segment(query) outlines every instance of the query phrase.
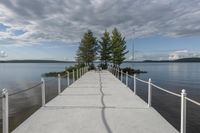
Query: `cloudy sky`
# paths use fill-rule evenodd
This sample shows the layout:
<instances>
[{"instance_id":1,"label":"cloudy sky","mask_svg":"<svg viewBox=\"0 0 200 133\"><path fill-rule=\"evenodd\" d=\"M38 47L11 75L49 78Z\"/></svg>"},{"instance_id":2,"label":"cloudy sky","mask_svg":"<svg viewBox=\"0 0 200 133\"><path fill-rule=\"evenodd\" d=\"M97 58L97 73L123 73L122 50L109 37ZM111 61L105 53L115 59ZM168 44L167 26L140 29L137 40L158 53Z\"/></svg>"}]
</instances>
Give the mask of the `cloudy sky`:
<instances>
[{"instance_id":1,"label":"cloudy sky","mask_svg":"<svg viewBox=\"0 0 200 133\"><path fill-rule=\"evenodd\" d=\"M90 29L94 32L97 37L100 37L102 33L106 28L110 32L114 26L120 29L120 30L126 38L128 48L131 52L131 47L133 38L134 36L135 52L135 57L137 60L154 59L174 59L183 57L200 56L200 0L109 0L111 1L105 0L0 0L0 59L46 59L69 60L74 60L75 53L77 49L80 39L84 32ZM129 53L126 58L131 60L131 53Z\"/></svg>"}]
</instances>

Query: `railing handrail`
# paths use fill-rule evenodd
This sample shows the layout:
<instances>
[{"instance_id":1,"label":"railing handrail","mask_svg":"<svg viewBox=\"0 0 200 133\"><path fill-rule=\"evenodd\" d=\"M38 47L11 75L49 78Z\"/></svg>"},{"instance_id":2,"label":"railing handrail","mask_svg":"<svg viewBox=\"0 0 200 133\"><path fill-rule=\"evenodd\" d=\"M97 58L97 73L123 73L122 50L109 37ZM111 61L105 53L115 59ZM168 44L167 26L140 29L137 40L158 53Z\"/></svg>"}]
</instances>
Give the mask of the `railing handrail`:
<instances>
[{"instance_id":1,"label":"railing handrail","mask_svg":"<svg viewBox=\"0 0 200 133\"><path fill-rule=\"evenodd\" d=\"M168 90L161 87L152 83L151 84L151 85L160 90L165 92L169 94L171 94L178 97L181 97L181 95ZM200 102L198 102L190 98L186 97L186 99L192 103L196 104L196 105L200 106ZM150 82L141 79L137 77L135 77L136 79L137 80L144 83L148 84ZM130 78L134 78L134 76L128 74L127 76L132 77ZM123 74L127 74L126 73L122 71ZM116 70L114 71L118 71L119 70L115 68ZM121 73L120 69L119 72Z\"/></svg>"},{"instance_id":2,"label":"railing handrail","mask_svg":"<svg viewBox=\"0 0 200 133\"><path fill-rule=\"evenodd\" d=\"M148 84L148 107L151 107L152 95L152 86L153 86L158 89L162 91L172 95L175 96L179 97L181 100L181 115L180 119L181 117L180 124L180 133L186 133L186 124L187 120L186 115L187 107L186 109L187 104L187 100L188 101L198 106L200 106L200 103L194 100L187 97L187 94L185 90L183 89L181 93L182 94L178 94L163 88L152 83L150 77L148 81L146 81L136 77L136 74L134 74L134 76L129 75L127 72L125 73L123 71L118 68L117 69L113 67L109 67L112 69L110 69L113 74L117 77L117 75L119 79L120 77L120 70L121 72L121 76L124 74L126 74L126 86L128 86L128 76L134 79L134 92L136 95L136 80L140 81L144 83ZM121 77L121 82L123 78Z\"/></svg>"},{"instance_id":3,"label":"railing handrail","mask_svg":"<svg viewBox=\"0 0 200 133\"><path fill-rule=\"evenodd\" d=\"M194 100L187 97L185 98L192 103L197 105L200 106L200 102L198 102Z\"/></svg>"},{"instance_id":4,"label":"railing handrail","mask_svg":"<svg viewBox=\"0 0 200 133\"><path fill-rule=\"evenodd\" d=\"M9 129L9 114L8 109L9 111L8 97L11 96L22 93L23 92L33 89L39 86L41 86L42 96L42 107L45 106L46 103L45 98L45 82L49 82L56 79L58 80L58 95L60 94L61 90L61 78L66 77L66 75L68 79L67 83L68 81L68 86L66 87L69 87L69 78L71 73L73 73L74 73L74 70L80 71L81 72L79 76L79 78L84 74L87 72L88 72L88 66L84 66L86 67L76 68L78 69L73 69L73 71L72 72L66 71L67 74L66 74L62 76L61 77L59 73L57 78L53 77L55 78L48 80L45 81L43 76L41 79L41 82L38 83L33 86L26 89L22 90L9 94L8 93L7 89L3 89L2 92L2 96L0 96L1 99L2 97L2 109L3 123L2 127L3 133L8 133ZM73 74L73 78L74 78L74 74ZM78 77L77 78L78 80ZM74 80L73 81L74 83Z\"/></svg>"},{"instance_id":5,"label":"railing handrail","mask_svg":"<svg viewBox=\"0 0 200 133\"><path fill-rule=\"evenodd\" d=\"M143 80L139 78L135 77L136 79L137 80L144 83L148 84L148 81Z\"/></svg>"},{"instance_id":6,"label":"railing handrail","mask_svg":"<svg viewBox=\"0 0 200 133\"><path fill-rule=\"evenodd\" d=\"M160 90L169 94L179 97L181 97L181 95L173 92L165 89L156 85L152 83L151 84L151 85Z\"/></svg>"},{"instance_id":7,"label":"railing handrail","mask_svg":"<svg viewBox=\"0 0 200 133\"><path fill-rule=\"evenodd\" d=\"M26 91L33 89L36 87L40 86L43 82L39 82L39 83L34 85L34 86L29 87L29 88L18 91L10 94L8 94L8 96L12 96Z\"/></svg>"}]
</instances>

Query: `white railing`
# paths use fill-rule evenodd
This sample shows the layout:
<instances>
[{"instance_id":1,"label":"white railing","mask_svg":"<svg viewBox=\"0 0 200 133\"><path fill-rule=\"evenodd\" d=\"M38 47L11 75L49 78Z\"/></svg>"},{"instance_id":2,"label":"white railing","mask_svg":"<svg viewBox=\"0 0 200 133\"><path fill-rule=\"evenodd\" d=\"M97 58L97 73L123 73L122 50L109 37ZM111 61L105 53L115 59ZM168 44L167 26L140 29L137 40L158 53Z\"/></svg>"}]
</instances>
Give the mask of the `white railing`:
<instances>
[{"instance_id":1,"label":"white railing","mask_svg":"<svg viewBox=\"0 0 200 133\"><path fill-rule=\"evenodd\" d=\"M1 96L0 98L2 98L2 118L3 123L2 127L3 133L9 133L9 100L8 102L9 96L11 96L16 95L21 93L35 88L39 86L41 86L42 102L41 100L42 106L43 107L44 107L46 103L46 99L45 95L46 85L45 87L47 81L44 80L44 78L41 78L41 82L27 89L16 92L9 94L7 89L3 89L2 92L2 97ZM60 95L61 91L61 78L67 77L67 87L69 87L70 83L70 72L66 71L67 74L62 76L59 73L58 76L58 95ZM76 78L77 80L87 72L88 72L89 67L85 67L77 69L76 70L77 74ZM74 70L71 72L72 76L72 83L75 82L75 74ZM49 81L51 81L50 79Z\"/></svg>"},{"instance_id":2,"label":"white railing","mask_svg":"<svg viewBox=\"0 0 200 133\"><path fill-rule=\"evenodd\" d=\"M114 68L116 67L109 66L108 70L119 79L122 81L123 79L123 75L127 75L125 77L126 81L125 83L127 87L128 85L128 77L130 77L134 79L134 86L133 88L134 94L138 94L136 93L137 87L136 80L146 84L148 84L148 107L151 107L152 97L152 86L162 91L177 97L180 97L181 99L181 114L180 133L186 133L186 110L187 112L186 107L187 101L188 101L196 105L200 106L200 103L194 100L187 97L186 89L185 91L184 88L181 92L181 94L178 94L171 91L167 90L152 83L151 79L150 79L147 81L140 79L136 77L136 74L133 75L135 76L128 75L127 71L125 74L122 70L119 70L119 68ZM120 72L121 74L121 79L120 76Z\"/></svg>"}]
</instances>

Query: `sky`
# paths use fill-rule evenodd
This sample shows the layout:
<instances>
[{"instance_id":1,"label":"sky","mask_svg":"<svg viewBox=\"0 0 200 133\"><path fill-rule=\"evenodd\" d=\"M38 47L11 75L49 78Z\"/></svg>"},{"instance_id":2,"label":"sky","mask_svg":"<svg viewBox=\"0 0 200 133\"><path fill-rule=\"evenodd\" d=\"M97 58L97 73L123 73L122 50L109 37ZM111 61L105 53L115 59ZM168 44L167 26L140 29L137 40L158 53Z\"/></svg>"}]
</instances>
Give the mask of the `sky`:
<instances>
[{"instance_id":1,"label":"sky","mask_svg":"<svg viewBox=\"0 0 200 133\"><path fill-rule=\"evenodd\" d=\"M134 60L158 60L175 59L187 57L200 57L200 0L109 0L111 1L105 0L0 0L0 60L23 59L42 59L65 60L75 60L75 57L78 46L82 36L88 29L92 30L97 38L100 38L102 34L105 30L111 32L114 27L118 28L126 39L127 48L129 52L126 56L128 60L132 60L132 46L134 43Z\"/></svg>"}]
</instances>

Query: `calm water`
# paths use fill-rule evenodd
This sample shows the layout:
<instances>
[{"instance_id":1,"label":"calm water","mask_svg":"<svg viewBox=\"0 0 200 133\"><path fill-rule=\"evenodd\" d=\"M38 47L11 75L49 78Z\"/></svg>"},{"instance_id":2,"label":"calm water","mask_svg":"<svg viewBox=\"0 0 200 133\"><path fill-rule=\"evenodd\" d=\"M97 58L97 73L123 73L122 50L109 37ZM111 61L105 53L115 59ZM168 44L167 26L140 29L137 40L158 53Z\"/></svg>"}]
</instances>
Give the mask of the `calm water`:
<instances>
[{"instance_id":1,"label":"calm water","mask_svg":"<svg viewBox=\"0 0 200 133\"><path fill-rule=\"evenodd\" d=\"M141 79L148 80L148 78L152 78L152 82L162 87L177 93L180 93L181 89L186 89L189 97L194 99L200 102L200 63L137 63L133 64L129 63L124 63L121 67L132 67L149 72L146 74L142 74L138 75ZM67 66L73 65L74 64L62 63L10 63L2 63L0 66L0 88L7 88L10 93L25 89L41 81L41 75L46 72L55 71L62 71ZM13 129L29 116L34 111L41 106L41 94L40 85L34 89L19 95L12 96L9 98L10 102L10 128ZM157 90L158 89L153 88L153 97L152 101L153 107L157 109L161 115L162 115L175 127L179 130L180 120L180 99ZM192 104L188 103L188 110L187 114L188 120L188 128L187 126L188 133L200 133L200 107L195 106ZM57 80L53 78L49 78L45 80L52 80L46 83L47 93L47 101L56 96L57 92ZM147 101L147 85L137 82L138 94L141 98ZM66 88L66 80L64 77L62 80L62 89ZM130 79L129 85L131 89L133 85L132 79Z\"/></svg>"},{"instance_id":2,"label":"calm water","mask_svg":"<svg viewBox=\"0 0 200 133\"><path fill-rule=\"evenodd\" d=\"M146 74L142 74L138 75L138 77L147 81L150 77L151 78L153 83L168 90L175 92L180 94L182 89L184 89L187 91L187 95L188 97L200 102L200 63L139 63L133 64L127 63L122 65L124 66L122 67L134 67L134 68L149 72ZM171 95L161 91L153 87L152 88L152 106L169 122L177 129L179 130L180 128L180 98ZM187 133L199 133L200 131L200 107L193 104L189 102L187 102ZM138 81L137 84L137 93L141 98L147 102L148 93L147 89L148 87L149 86ZM129 79L129 86L132 90L133 88L133 80Z\"/></svg>"},{"instance_id":3,"label":"calm water","mask_svg":"<svg viewBox=\"0 0 200 133\"><path fill-rule=\"evenodd\" d=\"M189 97L195 97L196 100L200 101L200 63L135 63L137 64L125 63L127 64L123 64L122 67L133 67L137 69L138 69L149 72L146 74L141 74L137 76L141 78L141 79L148 80L148 78L151 78L153 83L154 83L169 90L171 90L175 92L180 93L181 89L186 89L187 92Z\"/></svg>"},{"instance_id":4,"label":"calm water","mask_svg":"<svg viewBox=\"0 0 200 133\"><path fill-rule=\"evenodd\" d=\"M0 63L0 88L6 88L10 90L8 91L15 91L16 88L25 88L30 87L30 84L34 84L40 82L41 80L41 76L43 73L55 71L63 71L67 66L74 65L70 63Z\"/></svg>"},{"instance_id":5,"label":"calm water","mask_svg":"<svg viewBox=\"0 0 200 133\"><path fill-rule=\"evenodd\" d=\"M0 89L4 88L8 88L9 93L13 93L17 92L21 90L24 90L41 82L41 75L47 72L58 71L62 71L66 68L65 67L73 65L74 64L68 63L0 63ZM10 96L9 97L9 122L10 130L13 130L15 128L28 117L40 107L41 107L41 86L37 86L32 89L16 95ZM57 95L57 85L58 83L56 78L45 78L46 84L46 100L47 102L51 99ZM67 83L65 78L62 78L61 81L62 82L61 87L62 90L67 87ZM0 133L2 132L1 128L2 124L0 122ZM2 113L1 113L0 114L0 118L2 118ZM1 104L0 105L0 112L1 112L1 108ZM0 98L0 104L1 103L1 99Z\"/></svg>"}]
</instances>

